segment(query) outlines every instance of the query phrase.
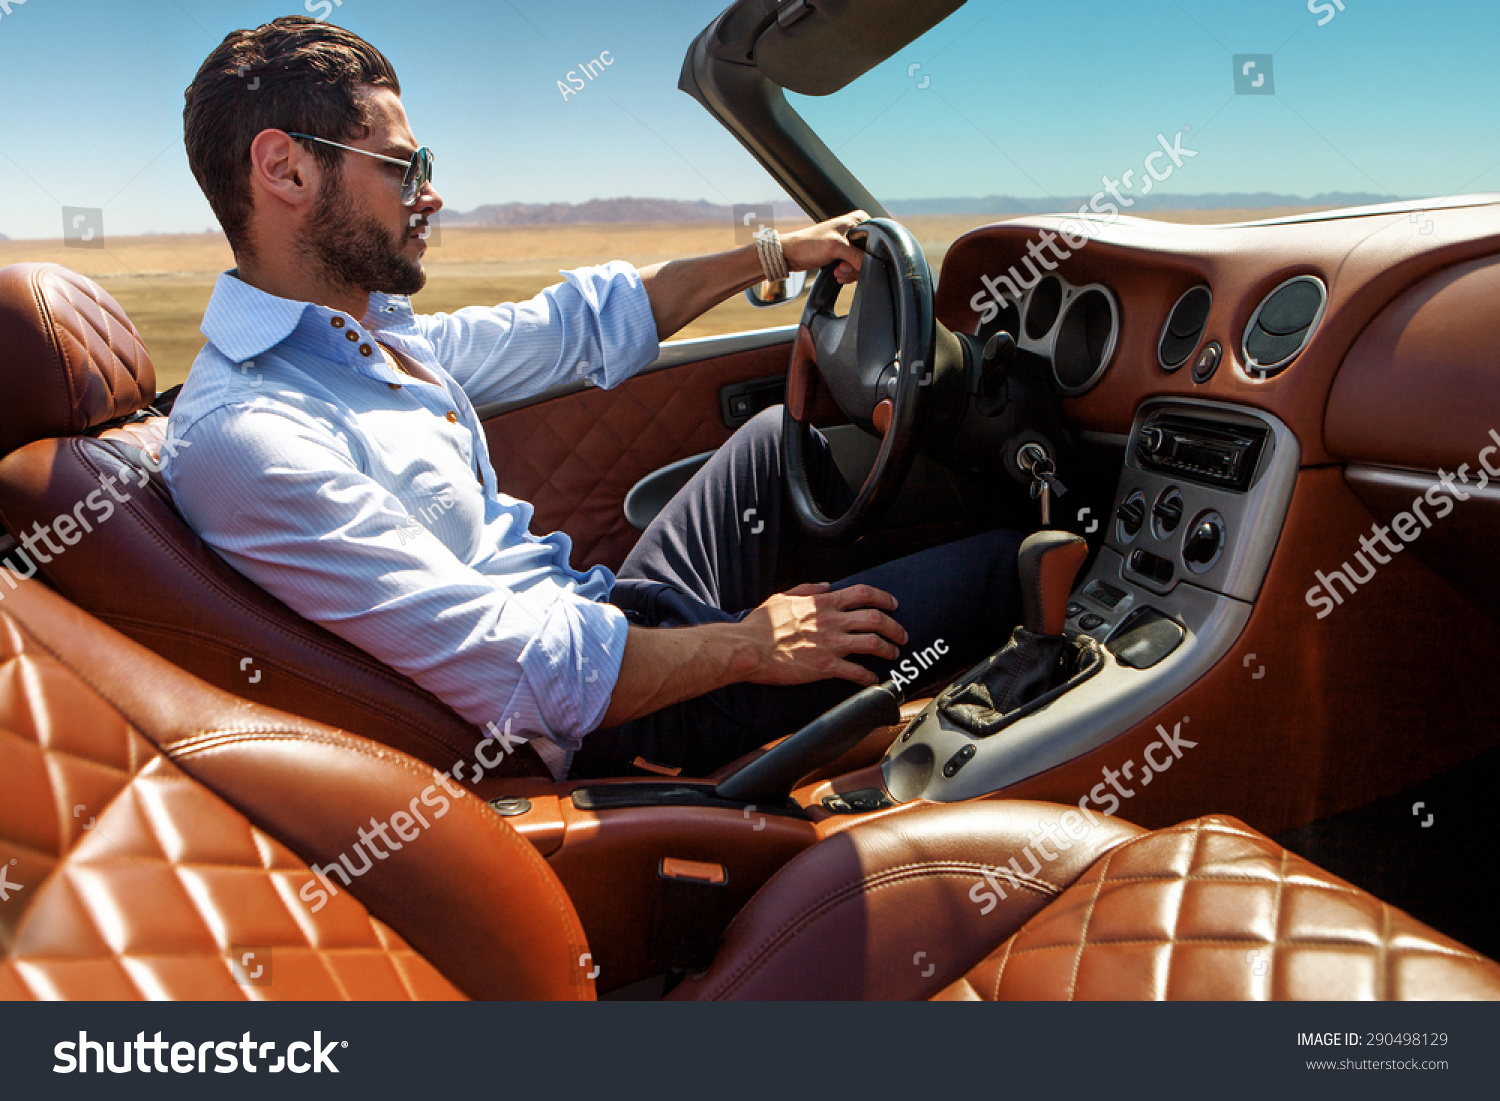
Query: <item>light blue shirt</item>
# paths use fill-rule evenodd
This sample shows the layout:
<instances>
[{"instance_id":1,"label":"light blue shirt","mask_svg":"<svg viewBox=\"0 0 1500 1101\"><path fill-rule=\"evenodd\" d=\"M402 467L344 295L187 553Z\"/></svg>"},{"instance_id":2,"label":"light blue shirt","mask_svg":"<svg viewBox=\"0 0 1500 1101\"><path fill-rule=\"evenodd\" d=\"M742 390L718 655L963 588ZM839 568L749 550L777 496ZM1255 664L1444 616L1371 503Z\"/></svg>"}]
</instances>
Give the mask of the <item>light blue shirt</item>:
<instances>
[{"instance_id":1,"label":"light blue shirt","mask_svg":"<svg viewBox=\"0 0 1500 1101\"><path fill-rule=\"evenodd\" d=\"M622 261L563 273L566 281L526 302L416 316L406 296L373 294L365 318L264 293L226 272L219 277L201 328L207 340L172 411L168 435L178 443L161 469L175 502L195 531L237 570L298 612L410 677L477 726L516 737L543 735L567 751L601 721L617 678L628 627L623 612L607 602L615 577L601 565L582 573L570 568L567 535L531 535L532 505L499 493L475 404L522 399L581 376L606 389L633 375L658 355L656 324L638 271ZM389 368L375 338L429 370L442 385L418 381Z\"/></svg>"}]
</instances>

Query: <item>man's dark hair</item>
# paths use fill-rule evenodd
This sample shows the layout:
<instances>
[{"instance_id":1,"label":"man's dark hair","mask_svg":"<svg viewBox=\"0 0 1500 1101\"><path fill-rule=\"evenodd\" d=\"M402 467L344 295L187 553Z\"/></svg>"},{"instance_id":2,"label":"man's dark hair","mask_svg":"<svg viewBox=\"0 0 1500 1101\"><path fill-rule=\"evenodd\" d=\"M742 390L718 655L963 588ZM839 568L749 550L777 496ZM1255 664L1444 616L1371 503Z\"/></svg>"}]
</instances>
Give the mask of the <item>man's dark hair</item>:
<instances>
[{"instance_id":1,"label":"man's dark hair","mask_svg":"<svg viewBox=\"0 0 1500 1101\"><path fill-rule=\"evenodd\" d=\"M349 30L301 16L286 16L252 30L239 30L229 34L204 62L185 94L184 133L189 165L236 254L252 254L248 225L252 208L250 182L250 146L256 135L269 128L300 132L348 144L368 135L368 119L356 95L362 86L388 87L399 96L400 86L391 63L380 51ZM307 144L336 187L344 153L321 143Z\"/></svg>"}]
</instances>

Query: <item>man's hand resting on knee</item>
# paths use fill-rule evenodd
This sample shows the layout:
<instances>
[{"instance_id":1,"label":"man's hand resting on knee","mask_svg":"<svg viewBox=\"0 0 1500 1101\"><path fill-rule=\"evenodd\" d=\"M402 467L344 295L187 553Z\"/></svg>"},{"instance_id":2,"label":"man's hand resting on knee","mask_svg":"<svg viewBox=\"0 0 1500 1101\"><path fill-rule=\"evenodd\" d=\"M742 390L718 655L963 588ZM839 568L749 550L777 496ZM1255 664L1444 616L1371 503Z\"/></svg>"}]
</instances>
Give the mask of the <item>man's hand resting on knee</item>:
<instances>
[{"instance_id":1,"label":"man's hand resting on knee","mask_svg":"<svg viewBox=\"0 0 1500 1101\"><path fill-rule=\"evenodd\" d=\"M908 633L888 613L897 609L893 595L863 584L835 591L826 583L811 583L771 597L739 622L666 629L631 627L617 681L600 727L614 726L727 685L744 682L792 686L836 677L864 686L878 683L877 675L848 659L855 654L895 661Z\"/></svg>"}]
</instances>

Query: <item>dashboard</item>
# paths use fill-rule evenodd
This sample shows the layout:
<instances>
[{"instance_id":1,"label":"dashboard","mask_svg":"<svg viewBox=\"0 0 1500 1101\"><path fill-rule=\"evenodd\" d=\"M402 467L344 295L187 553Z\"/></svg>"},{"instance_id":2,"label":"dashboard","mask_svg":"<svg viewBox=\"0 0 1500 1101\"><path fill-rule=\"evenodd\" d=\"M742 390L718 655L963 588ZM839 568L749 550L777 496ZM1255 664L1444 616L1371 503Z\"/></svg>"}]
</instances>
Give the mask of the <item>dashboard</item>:
<instances>
[{"instance_id":1,"label":"dashboard","mask_svg":"<svg viewBox=\"0 0 1500 1101\"><path fill-rule=\"evenodd\" d=\"M1188 721L1184 699L1223 700L1254 689L1247 645L1266 652L1295 632L1317 630L1300 597L1322 553L1306 534L1322 522L1358 525L1360 513L1320 469L1362 459L1340 445L1343 439L1427 441L1434 425L1404 425L1402 402L1379 401L1360 381L1337 377L1348 358L1355 373L1401 369L1409 391L1421 366L1451 400L1461 380L1443 369L1441 338L1420 354L1366 348L1378 333L1399 344L1400 332L1382 320L1393 310L1418 313L1434 293L1471 306L1447 313L1461 348L1482 346L1472 299L1483 294L1500 252L1500 201L1481 196L1414 208L1397 205L1235 226L1187 226L1120 218L1045 272L1028 263L1042 234L1060 232L1067 220L1031 217L978 229L957 241L945 260L935 302L940 321L984 343L1001 331L1052 376L1069 429L1124 452L1096 556L1071 593L1066 632L1095 638L1107 653L1105 669L994 737L977 741L929 707L902 731L881 765L892 798L955 801L1003 790L1085 759L1123 735L1146 737L1152 723ZM1291 558L1257 630L1250 628L1283 533L1295 521ZM1308 476L1302 512L1292 516L1293 497ZM1493 395L1497 381L1490 370L1481 391Z\"/></svg>"},{"instance_id":2,"label":"dashboard","mask_svg":"<svg viewBox=\"0 0 1500 1101\"><path fill-rule=\"evenodd\" d=\"M943 262L934 304L939 319L955 332L985 336L1002 329L1014 335L1018 349L1046 359L1072 429L1108 435L1122 444L1141 401L1154 394L1218 400L1267 410L1283 420L1299 440L1305 465L1335 462L1324 440L1324 416L1335 375L1350 347L1381 310L1403 291L1442 269L1500 251L1500 201L1491 195L1346 210L1236 225L1183 225L1122 216L1090 223L1087 242L1046 271L1031 262L1039 241L1078 226L1077 218L1027 217L976 229L954 243Z\"/></svg>"}]
</instances>

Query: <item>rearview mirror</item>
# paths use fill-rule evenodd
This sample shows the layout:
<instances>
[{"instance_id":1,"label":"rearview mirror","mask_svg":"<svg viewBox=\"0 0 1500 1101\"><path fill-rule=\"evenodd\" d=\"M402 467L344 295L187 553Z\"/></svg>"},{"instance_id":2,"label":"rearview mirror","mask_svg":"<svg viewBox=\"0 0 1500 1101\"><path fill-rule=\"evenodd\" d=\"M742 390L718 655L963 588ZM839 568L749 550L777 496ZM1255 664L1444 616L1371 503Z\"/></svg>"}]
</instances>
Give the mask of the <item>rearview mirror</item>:
<instances>
[{"instance_id":1,"label":"rearview mirror","mask_svg":"<svg viewBox=\"0 0 1500 1101\"><path fill-rule=\"evenodd\" d=\"M801 296L807 290L807 274L803 271L792 271L785 280L775 281L765 280L747 289L744 293L746 298L753 307L762 309L782 305Z\"/></svg>"}]
</instances>

